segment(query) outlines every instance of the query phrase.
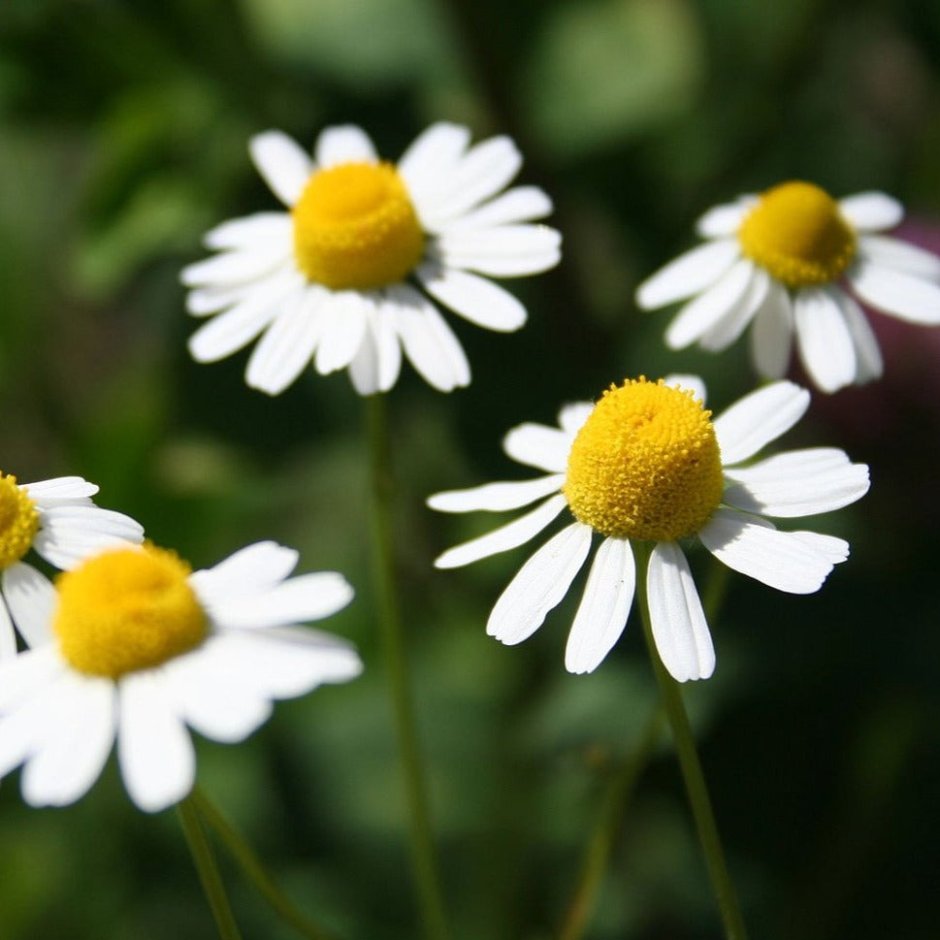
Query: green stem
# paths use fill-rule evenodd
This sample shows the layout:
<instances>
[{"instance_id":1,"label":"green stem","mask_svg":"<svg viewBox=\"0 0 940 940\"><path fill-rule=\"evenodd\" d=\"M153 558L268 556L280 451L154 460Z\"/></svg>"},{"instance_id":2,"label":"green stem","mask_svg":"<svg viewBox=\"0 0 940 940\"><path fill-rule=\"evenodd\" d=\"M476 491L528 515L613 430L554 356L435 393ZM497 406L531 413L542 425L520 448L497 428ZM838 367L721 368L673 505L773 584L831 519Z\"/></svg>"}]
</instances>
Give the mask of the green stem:
<instances>
[{"instance_id":1,"label":"green stem","mask_svg":"<svg viewBox=\"0 0 940 940\"><path fill-rule=\"evenodd\" d=\"M581 874L560 933L560 940L580 940L589 926L590 920L620 825L625 807L640 775L648 763L660 733L662 720L662 712L658 707L650 716L638 745L634 751L614 773L609 781L601 812L586 849Z\"/></svg>"},{"instance_id":2,"label":"green stem","mask_svg":"<svg viewBox=\"0 0 940 940\"><path fill-rule=\"evenodd\" d=\"M177 810L185 838L193 859L202 887L212 911L221 940L241 940L241 935L237 926L216 862L199 818L195 802L191 796L178 803Z\"/></svg>"},{"instance_id":3,"label":"green stem","mask_svg":"<svg viewBox=\"0 0 940 940\"><path fill-rule=\"evenodd\" d=\"M746 940L746 932L735 891L728 870L704 776L678 683L667 672L658 654L652 632L646 585L646 580L650 551L649 544L635 544L637 559L637 597L647 646L671 730L688 798L727 940Z\"/></svg>"},{"instance_id":4,"label":"green stem","mask_svg":"<svg viewBox=\"0 0 940 940\"><path fill-rule=\"evenodd\" d=\"M189 797L204 822L215 831L243 872L280 918L308 940L331 940L331 934L310 921L278 886L253 850L232 824L202 791L197 786Z\"/></svg>"},{"instance_id":5,"label":"green stem","mask_svg":"<svg viewBox=\"0 0 940 940\"><path fill-rule=\"evenodd\" d=\"M372 504L371 508L374 574L381 632L389 679L389 685L409 813L412 860L417 893L427 935L434 940L443 940L449 935L431 830L428 794L415 720L396 580L392 518L392 502L394 493L384 395L373 395L366 398Z\"/></svg>"}]
</instances>

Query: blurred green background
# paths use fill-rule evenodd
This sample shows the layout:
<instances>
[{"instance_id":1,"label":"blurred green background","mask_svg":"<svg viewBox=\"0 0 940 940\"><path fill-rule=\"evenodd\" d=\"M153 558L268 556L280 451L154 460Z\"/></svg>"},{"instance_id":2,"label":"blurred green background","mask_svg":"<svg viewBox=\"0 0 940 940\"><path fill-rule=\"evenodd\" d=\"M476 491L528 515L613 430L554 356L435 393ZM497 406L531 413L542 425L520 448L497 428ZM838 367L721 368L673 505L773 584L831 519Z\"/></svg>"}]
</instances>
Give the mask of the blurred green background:
<instances>
[{"instance_id":1,"label":"blurred green background","mask_svg":"<svg viewBox=\"0 0 940 940\"><path fill-rule=\"evenodd\" d=\"M663 349L666 314L638 314L630 299L637 281L693 242L693 219L712 204L795 176L814 180L838 196L876 187L895 194L909 207L912 237L940 246L940 7L915 0L802 0L773 4L710 0L66 0L4 0L0 5L0 398L4 413L1 467L24 481L78 473L102 485L100 504L134 514L153 537L202 567L257 538L274 538L302 550L302 570L339 569L356 585L358 601L327 625L358 642L368 667L362 680L281 705L260 733L238 748L199 741L201 784L244 831L300 906L351 940L418 938L395 745L370 591L363 409L344 376L308 377L274 400L244 387L245 353L210 367L190 362L179 268L203 255L199 236L216 221L276 206L246 157L249 135L276 126L308 145L327 123L359 122L391 159L428 123L443 118L516 137L527 159L520 180L541 185L554 197L566 252L558 270L513 285L532 314L524 331L505 337L455 323L475 370L471 388L442 397L407 372L391 396L404 605L446 889L458 939L558 937L610 784L643 737L657 697L636 622L595 675L570 677L561 664L577 590L525 646L505 649L483 633L488 609L528 551L522 548L458 572L435 572L429 563L444 548L492 524L492 519L441 519L422 506L427 493L525 474L499 452L501 434L520 420L552 421L560 402L589 398L626 375L700 370L719 409L753 385L742 344L718 358ZM940 333L879 322L888 374L878 385L820 401L784 443L840 445L872 467L873 491L859 504L817 524L852 541L853 554L815 597L788 597L736 576L713 628L719 663L714 679L686 690L727 851L753 938L924 940L937 936L940 649L936 576L940 519ZM215 935L173 812L149 818L130 805L111 762L101 782L74 808L36 811L22 804L15 775L0 788L0 940L185 940ZM625 806L588 938L717 938L719 926L670 748L661 741ZM225 857L222 864L246 938L291 938ZM710 578L706 557L694 556L700 584Z\"/></svg>"}]
</instances>

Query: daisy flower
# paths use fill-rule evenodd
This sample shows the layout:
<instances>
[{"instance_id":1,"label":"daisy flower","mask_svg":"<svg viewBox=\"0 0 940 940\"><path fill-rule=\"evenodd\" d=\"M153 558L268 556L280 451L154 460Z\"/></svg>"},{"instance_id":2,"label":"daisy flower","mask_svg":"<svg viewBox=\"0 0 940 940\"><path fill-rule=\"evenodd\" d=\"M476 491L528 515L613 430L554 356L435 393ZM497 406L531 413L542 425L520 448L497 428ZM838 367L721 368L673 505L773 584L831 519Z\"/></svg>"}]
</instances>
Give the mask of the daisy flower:
<instances>
[{"instance_id":1,"label":"daisy flower","mask_svg":"<svg viewBox=\"0 0 940 940\"><path fill-rule=\"evenodd\" d=\"M653 309L682 300L686 302L665 332L668 346L679 350L697 341L705 350L720 351L734 342L750 324L751 357L758 372L768 378L781 378L787 371L794 336L804 369L820 390L830 393L848 385L865 383L882 375L882 359L878 343L860 307L845 285L870 307L897 318L921 325L940 325L940 256L879 233L897 226L904 214L900 203L880 192L866 192L836 201L822 189L808 182L792 181L771 188L759 196L742 196L738 201L711 209L697 222L697 231L707 242L683 254L641 284L635 297L640 308Z\"/></svg>"},{"instance_id":2,"label":"daisy flower","mask_svg":"<svg viewBox=\"0 0 940 940\"><path fill-rule=\"evenodd\" d=\"M746 464L759 450L795 425L809 405L809 392L787 381L777 382L747 395L712 422L700 381L682 380L685 388L641 378L607 390L596 404L580 403L562 407L556 428L527 422L509 431L502 444L508 457L548 474L523 482L503 482L433 495L427 504L444 512L512 510L539 501L539 506L512 522L443 553L435 562L437 568L454 568L520 545L536 536L567 508L575 518L528 559L498 599L489 617L487 632L505 644L517 644L531 636L565 595L590 553L595 533L601 538L568 639L564 665L572 673L593 672L621 636L632 604L636 582L633 542L652 543L646 579L652 630L662 663L678 682L709 677L715 663L712 641L681 541L695 538L726 566L784 592L803 594L818 591L835 564L848 558L848 544L839 538L806 531L782 532L765 517L793 518L830 511L859 499L869 489L868 467L850 463L844 451L831 448L796 450Z\"/></svg>"},{"instance_id":3,"label":"daisy flower","mask_svg":"<svg viewBox=\"0 0 940 940\"><path fill-rule=\"evenodd\" d=\"M127 515L96 507L90 497L98 492L99 487L79 477L63 477L20 485L15 476L0 473L0 659L16 653L14 622L28 643L32 642L28 629L28 617L21 622L18 611L28 603L40 573L31 565L22 560L32 548L44 561L59 569L69 568L88 555L120 543L141 543L144 529Z\"/></svg>"},{"instance_id":4,"label":"daisy flower","mask_svg":"<svg viewBox=\"0 0 940 940\"><path fill-rule=\"evenodd\" d=\"M248 385L273 395L290 385L310 361L321 375L347 368L356 391L364 395L388 391L397 381L403 352L430 386L445 392L470 383L470 368L460 343L437 309L439 304L483 328L505 332L519 329L527 318L520 301L487 278L530 275L553 267L560 258L558 231L533 222L551 213L551 200L537 187L518 187L502 192L521 167L522 157L509 137L495 137L471 147L467 128L439 122L418 136L396 165L380 160L367 133L352 125L326 128L318 137L312 159L293 139L276 130L251 138L250 152L258 171L288 211L261 213L225 222L205 235L205 246L221 253L185 268L181 280L191 289L186 304L191 315L214 318L190 337L189 349L198 362L218 361L260 337L245 371Z\"/></svg>"},{"instance_id":5,"label":"daisy flower","mask_svg":"<svg viewBox=\"0 0 940 940\"><path fill-rule=\"evenodd\" d=\"M47 579L37 579L24 610L34 648L0 663L0 777L23 764L21 784L24 800L33 806L66 805L83 796L98 778L116 739L120 771L132 800L144 811L158 811L186 797L195 782L195 751L186 725L222 743L242 740L268 719L274 700L302 695L322 683L347 681L358 675L362 666L353 646L333 635L296 626L298 622L326 617L350 603L353 591L341 575L329 572L288 577L297 562L297 552L269 541L248 546L214 567L193 573L174 553L148 545L105 550L58 577L55 589Z\"/></svg>"}]
</instances>

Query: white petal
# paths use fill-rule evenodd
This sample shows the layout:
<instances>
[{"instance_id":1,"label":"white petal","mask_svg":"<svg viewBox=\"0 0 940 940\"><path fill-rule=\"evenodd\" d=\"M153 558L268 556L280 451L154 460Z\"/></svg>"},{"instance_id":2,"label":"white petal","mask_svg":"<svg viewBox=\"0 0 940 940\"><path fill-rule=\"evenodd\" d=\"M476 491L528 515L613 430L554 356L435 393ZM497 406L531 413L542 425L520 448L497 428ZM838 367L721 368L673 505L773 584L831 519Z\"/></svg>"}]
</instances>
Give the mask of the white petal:
<instances>
[{"instance_id":1,"label":"white petal","mask_svg":"<svg viewBox=\"0 0 940 940\"><path fill-rule=\"evenodd\" d=\"M833 563L831 556L793 533L783 532L751 520L746 516L730 509L718 509L698 534L708 551L730 568L774 588L788 593L803 594L813 593L819 589L832 569Z\"/></svg>"},{"instance_id":2,"label":"white petal","mask_svg":"<svg viewBox=\"0 0 940 940\"><path fill-rule=\"evenodd\" d=\"M379 314L392 317L405 354L422 377L435 389L444 392L468 385L470 381L470 368L460 343L434 306L415 289L402 284L386 289L386 297Z\"/></svg>"},{"instance_id":3,"label":"white petal","mask_svg":"<svg viewBox=\"0 0 940 940\"><path fill-rule=\"evenodd\" d=\"M518 644L533 634L543 622L546 614L562 600L590 551L592 531L590 527L576 521L555 535L529 558L498 599L488 619L487 634L508 645Z\"/></svg>"},{"instance_id":4,"label":"white petal","mask_svg":"<svg viewBox=\"0 0 940 940\"><path fill-rule=\"evenodd\" d=\"M429 221L437 226L444 220L452 219L498 193L516 176L522 164L521 155L512 140L504 136L498 136L484 141L472 147L460 160L453 173L446 179L441 181L441 189L433 204L427 206Z\"/></svg>"},{"instance_id":5,"label":"white petal","mask_svg":"<svg viewBox=\"0 0 940 940\"><path fill-rule=\"evenodd\" d=\"M469 489L444 492L430 496L427 500L427 506L438 511L457 513L476 511L505 511L519 508L558 491L564 482L564 474L556 474L531 480L515 482L496 482Z\"/></svg>"},{"instance_id":6,"label":"white petal","mask_svg":"<svg viewBox=\"0 0 940 940\"><path fill-rule=\"evenodd\" d=\"M303 623L332 615L349 604L353 597L353 589L342 575L334 572L317 572L297 576L254 594L243 593L228 599L217 599L208 608L214 622L225 629L255 629Z\"/></svg>"},{"instance_id":7,"label":"white petal","mask_svg":"<svg viewBox=\"0 0 940 940\"><path fill-rule=\"evenodd\" d=\"M502 444L505 453L512 459L522 464L553 473L560 473L566 470L572 439L571 432L540 424L527 422L513 428L505 435Z\"/></svg>"},{"instance_id":8,"label":"white petal","mask_svg":"<svg viewBox=\"0 0 940 940\"><path fill-rule=\"evenodd\" d=\"M72 672L64 672L55 686L56 722L52 733L45 735L40 748L28 761L24 769L21 784L24 800L32 806L63 806L74 802L86 793L98 778L112 748L115 734L115 688L110 680L82 676Z\"/></svg>"},{"instance_id":9,"label":"white petal","mask_svg":"<svg viewBox=\"0 0 940 940\"><path fill-rule=\"evenodd\" d=\"M793 330L793 319L792 304L788 290L771 278L763 306L756 313L750 336L751 358L758 372L764 377L776 380L782 378L786 373L791 353Z\"/></svg>"},{"instance_id":10,"label":"white petal","mask_svg":"<svg viewBox=\"0 0 940 940\"><path fill-rule=\"evenodd\" d=\"M345 163L376 163L378 157L371 139L362 129L354 125L341 125L324 129L319 136L315 148L315 160L320 167L325 168Z\"/></svg>"},{"instance_id":11,"label":"white petal","mask_svg":"<svg viewBox=\"0 0 940 940\"><path fill-rule=\"evenodd\" d=\"M704 381L697 375L677 373L673 373L663 377L664 384L670 387L687 390L691 390L697 400L704 404L707 400L707 390Z\"/></svg>"},{"instance_id":12,"label":"white petal","mask_svg":"<svg viewBox=\"0 0 940 940\"><path fill-rule=\"evenodd\" d=\"M804 544L830 561L833 565L842 563L848 559L850 547L849 543L840 538L829 535L808 531L797 531L788 533L792 538Z\"/></svg>"},{"instance_id":13,"label":"white petal","mask_svg":"<svg viewBox=\"0 0 940 940\"><path fill-rule=\"evenodd\" d=\"M187 293L185 300L185 306L188 313L192 316L201 318L206 317L226 309L242 301L254 289L256 282L248 282L243 284L215 286L194 288Z\"/></svg>"},{"instance_id":14,"label":"white petal","mask_svg":"<svg viewBox=\"0 0 940 940\"><path fill-rule=\"evenodd\" d=\"M287 578L296 566L299 556L296 550L281 545L273 541L260 541L237 551L210 569L205 569L219 579L226 579L230 586L252 591L265 589Z\"/></svg>"},{"instance_id":15,"label":"white petal","mask_svg":"<svg viewBox=\"0 0 940 940\"><path fill-rule=\"evenodd\" d=\"M241 302L215 317L194 333L188 341L188 348L193 358L199 362L213 362L225 358L254 340L272 321L292 293L299 293L302 289L302 283L296 272L283 272L255 287Z\"/></svg>"},{"instance_id":16,"label":"white petal","mask_svg":"<svg viewBox=\"0 0 940 940\"><path fill-rule=\"evenodd\" d=\"M399 375L402 355L400 342L395 327L394 318L384 314L380 306L371 305L368 315L367 331L359 351L350 365L350 378L358 394L367 395L390 390L394 385Z\"/></svg>"},{"instance_id":17,"label":"white petal","mask_svg":"<svg viewBox=\"0 0 940 940\"><path fill-rule=\"evenodd\" d=\"M293 233L293 224L290 214L282 212L261 212L226 221L207 232L202 240L208 249L216 250L255 248L261 250L267 250L279 244L287 254L291 249Z\"/></svg>"},{"instance_id":18,"label":"white petal","mask_svg":"<svg viewBox=\"0 0 940 940\"><path fill-rule=\"evenodd\" d=\"M720 205L709 210L699 218L696 224L697 234L704 238L719 238L726 237L736 234L742 222L756 202L756 198L752 196L745 196L734 202Z\"/></svg>"},{"instance_id":19,"label":"white petal","mask_svg":"<svg viewBox=\"0 0 940 940\"><path fill-rule=\"evenodd\" d=\"M622 635L633 600L636 576L634 557L628 539L606 538L596 553L581 602L569 635L565 655L565 666L569 672L580 674L594 672Z\"/></svg>"},{"instance_id":20,"label":"white petal","mask_svg":"<svg viewBox=\"0 0 940 940\"><path fill-rule=\"evenodd\" d=\"M485 228L532 221L546 217L552 210L552 203L548 196L539 188L531 186L514 188L476 209L461 216L446 224L444 228L446 232Z\"/></svg>"},{"instance_id":21,"label":"white petal","mask_svg":"<svg viewBox=\"0 0 940 940\"><path fill-rule=\"evenodd\" d=\"M519 518L484 535L461 544L446 551L434 561L434 566L440 569L459 567L489 556L514 548L527 542L552 522L567 505L565 498L560 494L553 497Z\"/></svg>"},{"instance_id":22,"label":"white petal","mask_svg":"<svg viewBox=\"0 0 940 940\"><path fill-rule=\"evenodd\" d=\"M867 465L851 463L844 451L833 448L813 448L779 454L745 468L726 471L726 478L736 482L724 491L723 502L742 510L777 517L794 517L812 515L841 508L861 498L869 490L869 474Z\"/></svg>"},{"instance_id":23,"label":"white petal","mask_svg":"<svg viewBox=\"0 0 940 940\"><path fill-rule=\"evenodd\" d=\"M118 758L124 783L133 802L144 812L157 812L180 801L191 791L195 777L195 755L192 742L170 696L170 685L159 669L127 675L119 684Z\"/></svg>"},{"instance_id":24,"label":"white petal","mask_svg":"<svg viewBox=\"0 0 940 940\"><path fill-rule=\"evenodd\" d=\"M903 320L922 325L940 325L940 286L915 276L874 263L860 260L849 268L847 276L853 288L862 300L879 310Z\"/></svg>"},{"instance_id":25,"label":"white petal","mask_svg":"<svg viewBox=\"0 0 940 940\"><path fill-rule=\"evenodd\" d=\"M322 323L318 308L324 298L322 292L309 290L292 295L285 303L284 308L261 337L250 357L246 371L246 382L249 387L258 389L270 395L278 395L294 382L310 363L319 340Z\"/></svg>"},{"instance_id":26,"label":"white petal","mask_svg":"<svg viewBox=\"0 0 940 940\"><path fill-rule=\"evenodd\" d=\"M330 633L309 628L284 626L250 633L228 634L248 643L251 651L247 659L254 674L252 682L266 694L276 698L290 698L305 694L321 684L346 682L361 675L363 665L354 645L345 639Z\"/></svg>"},{"instance_id":27,"label":"white petal","mask_svg":"<svg viewBox=\"0 0 940 940\"><path fill-rule=\"evenodd\" d=\"M290 255L283 245L277 244L260 250L253 247L248 249L227 251L187 266L182 269L180 276L182 283L189 287L220 287L229 288L245 286L282 268L290 260Z\"/></svg>"},{"instance_id":28,"label":"white petal","mask_svg":"<svg viewBox=\"0 0 940 940\"><path fill-rule=\"evenodd\" d=\"M267 720L273 710L270 699L254 688L247 686L235 670L231 668L231 658L217 653L230 641L226 635L212 637L200 648L199 655L182 656L165 667L167 693L172 699L174 710L188 725L207 738L226 743L233 743L243 740Z\"/></svg>"},{"instance_id":29,"label":"white petal","mask_svg":"<svg viewBox=\"0 0 940 940\"><path fill-rule=\"evenodd\" d=\"M879 266L897 269L904 273L933 280L940 280L940 257L932 252L892 237L872 235L864 235L859 240L859 254L862 259Z\"/></svg>"},{"instance_id":30,"label":"white petal","mask_svg":"<svg viewBox=\"0 0 940 940\"><path fill-rule=\"evenodd\" d=\"M740 256L740 249L736 239L723 239L702 244L681 255L640 284L636 292L636 303L643 309L655 309L694 296L714 284L728 271Z\"/></svg>"},{"instance_id":31,"label":"white petal","mask_svg":"<svg viewBox=\"0 0 940 940\"><path fill-rule=\"evenodd\" d=\"M234 594L250 594L266 590L287 578L296 566L299 556L297 551L272 541L262 541L250 545L234 553L211 568L198 571L190 576L189 582L204 603L211 604L217 599L223 599Z\"/></svg>"},{"instance_id":32,"label":"white petal","mask_svg":"<svg viewBox=\"0 0 940 940\"><path fill-rule=\"evenodd\" d=\"M20 488L28 493L29 497L41 507L51 505L60 500L67 500L82 499L93 496L99 491L99 487L77 476L55 478L43 481L22 484Z\"/></svg>"},{"instance_id":33,"label":"white petal","mask_svg":"<svg viewBox=\"0 0 940 940\"><path fill-rule=\"evenodd\" d=\"M579 432L594 408L594 404L590 402L575 402L564 406L559 410L558 419L560 427L572 438Z\"/></svg>"},{"instance_id":34,"label":"white petal","mask_svg":"<svg viewBox=\"0 0 940 940\"><path fill-rule=\"evenodd\" d=\"M46 644L37 648L27 650L15 656L0 661L0 715L5 715L18 709L52 683L67 669L54 644Z\"/></svg>"},{"instance_id":35,"label":"white petal","mask_svg":"<svg viewBox=\"0 0 940 940\"><path fill-rule=\"evenodd\" d=\"M2 572L2 587L4 599L18 631L30 648L42 647L52 640L51 624L57 600L57 596L53 585L45 576L28 564L16 562Z\"/></svg>"},{"instance_id":36,"label":"white petal","mask_svg":"<svg viewBox=\"0 0 940 940\"><path fill-rule=\"evenodd\" d=\"M434 194L439 191L444 182L455 170L469 143L470 133L466 127L440 121L428 128L411 144L397 164L397 170L405 180L419 213Z\"/></svg>"},{"instance_id":37,"label":"white petal","mask_svg":"<svg viewBox=\"0 0 940 940\"><path fill-rule=\"evenodd\" d=\"M215 655L217 650L229 641L228 636L213 636L201 647L199 656L186 656L178 658L166 667L168 693L172 696L175 711L190 727L209 739L226 743L234 743L245 739L267 720L272 711L271 700L256 690L247 687L230 668L231 663L228 657Z\"/></svg>"},{"instance_id":38,"label":"white petal","mask_svg":"<svg viewBox=\"0 0 940 940\"><path fill-rule=\"evenodd\" d=\"M199 694L199 687L214 690L223 698L242 699L233 707L247 713L233 723L242 726L243 734L251 733L252 727L245 727L252 715L263 720L260 702L295 697L306 693L322 684L348 681L362 673L362 664L352 644L336 636L318 630L284 627L255 631L227 631L218 634L192 654L175 660L167 670L169 677L168 688L179 714L191 718L190 708ZM208 714L210 707L205 701L196 703L200 716L216 726L214 730L224 735L221 717ZM236 735L235 728L230 727L228 734Z\"/></svg>"},{"instance_id":39,"label":"white petal","mask_svg":"<svg viewBox=\"0 0 940 940\"><path fill-rule=\"evenodd\" d=\"M854 347L856 359L856 382L860 384L881 377L883 370L883 361L877 339L864 313L858 303L843 290L836 289L831 292L832 297L839 306Z\"/></svg>"},{"instance_id":40,"label":"white petal","mask_svg":"<svg viewBox=\"0 0 940 940\"><path fill-rule=\"evenodd\" d=\"M794 301L794 312L797 347L804 367L820 390L831 393L854 382L857 374L857 361L852 337L840 308L828 290L819 288L804 288L797 291Z\"/></svg>"},{"instance_id":41,"label":"white petal","mask_svg":"<svg viewBox=\"0 0 940 940\"><path fill-rule=\"evenodd\" d=\"M319 342L316 349L315 368L319 374L326 375L347 367L356 356L364 341L367 327L368 309L371 302L368 298L353 291L344 291L329 295L320 302L318 313L321 321Z\"/></svg>"},{"instance_id":42,"label":"white petal","mask_svg":"<svg viewBox=\"0 0 940 940\"><path fill-rule=\"evenodd\" d=\"M499 277L512 277L540 273L556 265L560 258L561 235L556 230L542 224L519 224L487 229L449 232L439 236L432 250L444 266L472 270L482 274Z\"/></svg>"},{"instance_id":43,"label":"white petal","mask_svg":"<svg viewBox=\"0 0 940 940\"><path fill-rule=\"evenodd\" d=\"M484 328L501 332L511 332L517 330L526 322L527 314L522 304L508 291L486 279L472 273L443 267L438 262L426 262L419 266L415 273L427 291L446 307L473 323Z\"/></svg>"},{"instance_id":44,"label":"white petal","mask_svg":"<svg viewBox=\"0 0 940 940\"><path fill-rule=\"evenodd\" d=\"M17 653L17 645L13 622L4 599L0 595L0 662L15 657Z\"/></svg>"},{"instance_id":45,"label":"white petal","mask_svg":"<svg viewBox=\"0 0 940 940\"><path fill-rule=\"evenodd\" d=\"M780 381L768 385L749 394L731 406L715 419L713 423L720 448L723 466L728 466L745 460L757 453L760 449L783 434L797 423L809 406L810 396L807 391L788 381Z\"/></svg>"},{"instance_id":46,"label":"white petal","mask_svg":"<svg viewBox=\"0 0 940 940\"><path fill-rule=\"evenodd\" d=\"M124 514L90 505L61 504L41 512L41 527L32 545L37 553L52 565L61 569L68 569L91 555L107 549L139 544L143 541L144 532L139 523Z\"/></svg>"},{"instance_id":47,"label":"white petal","mask_svg":"<svg viewBox=\"0 0 940 940\"><path fill-rule=\"evenodd\" d=\"M311 158L307 154L292 138L282 132L272 130L256 135L250 140L249 149L252 160L273 193L287 206L291 206L298 200L306 185L314 168Z\"/></svg>"},{"instance_id":48,"label":"white petal","mask_svg":"<svg viewBox=\"0 0 940 940\"><path fill-rule=\"evenodd\" d=\"M863 232L876 231L893 228L901 222L904 214L903 208L899 202L884 193L873 191L858 194L839 200L839 210L846 220L856 229Z\"/></svg>"},{"instance_id":49,"label":"white petal","mask_svg":"<svg viewBox=\"0 0 940 940\"><path fill-rule=\"evenodd\" d=\"M733 314L745 297L755 271L754 265L746 258L737 262L714 284L682 307L667 329L665 336L667 345L673 349L682 349L694 342L723 319Z\"/></svg>"},{"instance_id":50,"label":"white petal","mask_svg":"<svg viewBox=\"0 0 940 940\"><path fill-rule=\"evenodd\" d=\"M721 319L701 336L700 341L701 347L712 352L722 351L738 339L754 318L756 313L762 308L768 296L772 279L763 269L755 268L749 285L743 296L731 313Z\"/></svg>"},{"instance_id":51,"label":"white petal","mask_svg":"<svg viewBox=\"0 0 940 940\"><path fill-rule=\"evenodd\" d=\"M4 776L32 756L50 734L54 734L57 726L57 703L56 687L63 674L61 670L56 675L50 676L37 692L20 703L8 714L0 718L0 777ZM22 656L6 662L14 665ZM2 671L9 675L8 668Z\"/></svg>"},{"instance_id":52,"label":"white petal","mask_svg":"<svg viewBox=\"0 0 940 940\"><path fill-rule=\"evenodd\" d=\"M660 659L671 676L679 682L709 678L715 669L715 656L712 641L699 596L685 556L677 544L670 542L657 543L650 557L647 578L647 588L652 632Z\"/></svg>"}]
</instances>

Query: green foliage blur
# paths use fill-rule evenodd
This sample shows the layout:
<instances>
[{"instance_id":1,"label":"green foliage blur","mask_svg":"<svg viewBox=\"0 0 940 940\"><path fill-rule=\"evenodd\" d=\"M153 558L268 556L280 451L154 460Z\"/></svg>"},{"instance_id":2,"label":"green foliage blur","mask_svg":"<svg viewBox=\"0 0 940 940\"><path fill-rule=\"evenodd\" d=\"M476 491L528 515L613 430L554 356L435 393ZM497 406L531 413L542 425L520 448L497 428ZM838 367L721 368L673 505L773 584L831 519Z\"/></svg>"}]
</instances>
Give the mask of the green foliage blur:
<instances>
[{"instance_id":1,"label":"green foliage blur","mask_svg":"<svg viewBox=\"0 0 940 940\"><path fill-rule=\"evenodd\" d=\"M189 361L180 267L203 256L201 233L223 219L276 206L246 156L250 134L279 127L308 145L328 123L360 123L392 160L426 124L443 118L516 138L527 160L520 179L549 191L566 244L559 269L512 285L531 311L526 329L507 337L453 322L475 370L471 388L442 397L407 370L389 398L399 496L396 527L414 684L451 919L462 940L536 940L559 936L611 781L644 736L657 696L636 620L600 669L586 678L564 673L563 650L577 590L524 646L504 649L483 632L488 609L527 553L524 548L453 573L432 570L432 557L492 520L440 518L423 505L428 493L524 475L500 454L501 434L521 420L551 421L561 402L590 398L627 375L701 371L718 409L754 386L743 343L719 357L664 349L665 313L639 314L630 298L638 281L694 241L693 220L711 205L789 178L811 178L838 196L881 188L905 202L920 240L940 246L940 7L915 0L793 0L777 4L707 0L5 0L0 3L0 401L4 415L0 467L25 481L75 473L101 484L99 504L135 515L153 538L202 567L255 540L269 537L301 549L301 570L340 569L357 588L357 602L326 625L359 644L367 667L361 680L279 705L272 720L243 746L198 742L200 784L245 833L299 906L349 940L420 937L409 874L405 813L370 583L363 408L344 375L305 378L277 399L247 389L242 378L247 353L207 367ZM686 690L717 815L753 938L924 940L937 936L940 649L936 564L940 526L940 334L880 322L888 375L880 384L822 399L784 443L838 445L872 466L872 493L815 527L851 539L853 554L815 597L790 597L735 576L713 631L719 659L714 679ZM0 940L187 940L215 934L173 811L146 817L128 802L112 760L101 781L73 808L35 811L22 804L15 773L0 788ZM665 732L617 823L612 856L586 936L594 940L707 940L721 932ZM220 849L224 873L246 938L292 938ZM706 557L693 557L700 584L711 577Z\"/></svg>"}]
</instances>

